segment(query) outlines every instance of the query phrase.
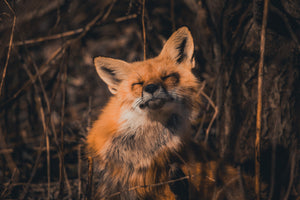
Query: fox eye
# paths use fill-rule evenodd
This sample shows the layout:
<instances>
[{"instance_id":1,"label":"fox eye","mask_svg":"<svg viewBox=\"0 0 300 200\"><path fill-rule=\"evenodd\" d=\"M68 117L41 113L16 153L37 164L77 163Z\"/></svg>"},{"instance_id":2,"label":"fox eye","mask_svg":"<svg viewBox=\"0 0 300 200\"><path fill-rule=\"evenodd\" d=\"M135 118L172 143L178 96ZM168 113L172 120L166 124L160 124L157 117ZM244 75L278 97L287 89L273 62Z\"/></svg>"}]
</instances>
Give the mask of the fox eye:
<instances>
[{"instance_id":1,"label":"fox eye","mask_svg":"<svg viewBox=\"0 0 300 200\"><path fill-rule=\"evenodd\" d=\"M177 84L179 81L179 74L177 73L172 73L168 75L162 77L162 80L167 84Z\"/></svg>"},{"instance_id":2,"label":"fox eye","mask_svg":"<svg viewBox=\"0 0 300 200\"><path fill-rule=\"evenodd\" d=\"M133 89L138 86L143 86L144 82L135 82L137 83L133 83L131 86L132 90Z\"/></svg>"},{"instance_id":3,"label":"fox eye","mask_svg":"<svg viewBox=\"0 0 300 200\"><path fill-rule=\"evenodd\" d=\"M138 83L133 83L132 86L139 85L143 85L143 82L136 82Z\"/></svg>"}]
</instances>

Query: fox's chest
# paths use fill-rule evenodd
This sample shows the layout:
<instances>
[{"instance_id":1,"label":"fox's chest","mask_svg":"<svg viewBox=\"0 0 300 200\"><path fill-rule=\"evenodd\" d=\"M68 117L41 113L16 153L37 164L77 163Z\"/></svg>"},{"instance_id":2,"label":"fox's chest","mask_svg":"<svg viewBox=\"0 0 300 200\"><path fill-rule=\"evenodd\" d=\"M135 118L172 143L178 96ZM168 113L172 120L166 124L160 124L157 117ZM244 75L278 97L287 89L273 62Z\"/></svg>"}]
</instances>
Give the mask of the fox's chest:
<instances>
[{"instance_id":1,"label":"fox's chest","mask_svg":"<svg viewBox=\"0 0 300 200\"><path fill-rule=\"evenodd\" d=\"M149 167L154 160L161 154L169 152L175 151L180 148L181 142L182 144L181 137L179 131L182 131L182 125L178 118L173 116L164 124L157 122L147 123L137 127L131 126L127 124L123 125L122 131L119 133L111 140L105 153L105 160L109 160L109 162L114 163L122 164L130 166L134 166L134 168L145 168Z\"/></svg>"},{"instance_id":2,"label":"fox's chest","mask_svg":"<svg viewBox=\"0 0 300 200\"><path fill-rule=\"evenodd\" d=\"M157 123L146 123L141 126L136 126L123 124L126 128L121 128L122 132L117 133L109 142L102 156L103 159L99 163L101 177L101 181L100 185L103 184L100 193L106 193L106 191L111 194L115 192L121 191L125 188L129 188L142 185L149 185L169 180L168 179L169 160L173 152L179 150L182 145L181 137L177 131L180 130L181 124L179 122L175 125L176 120L175 121L164 124L156 122ZM168 196L168 199L173 196L174 196L166 185L162 185L162 186L151 188L132 191L127 194L129 196L133 195L131 199L139 199L136 197L144 197L151 194L151 196L156 195Z\"/></svg>"}]
</instances>

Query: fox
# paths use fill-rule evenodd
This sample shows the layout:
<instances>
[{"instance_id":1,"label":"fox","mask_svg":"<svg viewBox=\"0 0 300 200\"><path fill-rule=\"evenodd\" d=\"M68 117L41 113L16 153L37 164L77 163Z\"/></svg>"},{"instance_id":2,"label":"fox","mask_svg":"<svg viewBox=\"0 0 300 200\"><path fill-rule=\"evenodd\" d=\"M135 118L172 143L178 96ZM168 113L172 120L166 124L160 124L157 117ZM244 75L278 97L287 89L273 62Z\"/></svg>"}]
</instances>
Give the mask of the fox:
<instances>
[{"instance_id":1,"label":"fox","mask_svg":"<svg viewBox=\"0 0 300 200\"><path fill-rule=\"evenodd\" d=\"M239 174L235 167L224 166L218 162L214 153L204 145L193 140L192 122L194 117L194 111L200 109L199 94L200 82L191 71L195 66L193 37L187 27L182 27L171 35L164 45L159 55L146 60L129 63L122 60L100 56L94 59L94 64L97 72L101 79L107 84L109 91L113 94L97 119L93 124L86 139L87 153L94 161L94 173L98 180L96 188L96 199L122 199L126 200L137 199L166 199L170 200L181 199L226 199L224 192L229 190L228 182L236 188L241 187L238 180ZM243 194L238 194L234 191L228 199L235 195L240 199ZM214 192L223 184L227 188Z\"/></svg>"}]
</instances>

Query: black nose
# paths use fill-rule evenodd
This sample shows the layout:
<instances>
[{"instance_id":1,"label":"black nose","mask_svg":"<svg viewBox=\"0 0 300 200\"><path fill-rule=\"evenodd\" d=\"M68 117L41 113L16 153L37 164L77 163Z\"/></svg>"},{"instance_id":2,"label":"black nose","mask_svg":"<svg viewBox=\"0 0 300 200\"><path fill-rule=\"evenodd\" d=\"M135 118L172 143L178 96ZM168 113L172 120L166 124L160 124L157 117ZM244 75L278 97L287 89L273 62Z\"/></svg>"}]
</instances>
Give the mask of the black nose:
<instances>
[{"instance_id":1,"label":"black nose","mask_svg":"<svg viewBox=\"0 0 300 200\"><path fill-rule=\"evenodd\" d=\"M146 86L145 86L144 90L145 92L153 94L159 87L158 85L154 84L150 84Z\"/></svg>"}]
</instances>

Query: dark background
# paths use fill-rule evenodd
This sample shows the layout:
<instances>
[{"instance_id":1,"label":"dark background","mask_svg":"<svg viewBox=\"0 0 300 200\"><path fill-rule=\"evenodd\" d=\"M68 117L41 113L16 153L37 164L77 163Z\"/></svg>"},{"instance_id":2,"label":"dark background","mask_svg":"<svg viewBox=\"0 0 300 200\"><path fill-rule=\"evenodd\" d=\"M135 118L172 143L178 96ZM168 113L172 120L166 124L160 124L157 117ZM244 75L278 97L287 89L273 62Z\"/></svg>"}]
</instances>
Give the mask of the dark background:
<instances>
[{"instance_id":1,"label":"dark background","mask_svg":"<svg viewBox=\"0 0 300 200\"><path fill-rule=\"evenodd\" d=\"M1 0L0 5L0 78L2 84L0 98L0 199L81 199L86 197L87 174L87 160L84 154L84 137L110 95L105 85L98 77L93 65L93 58L100 55L130 61L143 60L142 0L118 1L100 0L46 0L42 1L32 0ZM204 140L207 131L209 145L219 154L221 158L250 173L254 174L254 149L256 125L257 83L261 26L263 13L263 0L257 0L165 0L155 1L145 0L146 53L148 58L156 56L171 33L181 26L188 26L194 38L197 65L194 71L198 79L205 82L204 92L218 108L218 116L212 121L215 110L206 98L203 98L204 108L195 127L197 140ZM263 85L262 134L261 142L262 146L261 162L262 180L268 183L267 199L300 199L300 185L299 105L300 33L300 2L296 0L270 0L266 40ZM210 121L213 126L208 130Z\"/></svg>"}]
</instances>

